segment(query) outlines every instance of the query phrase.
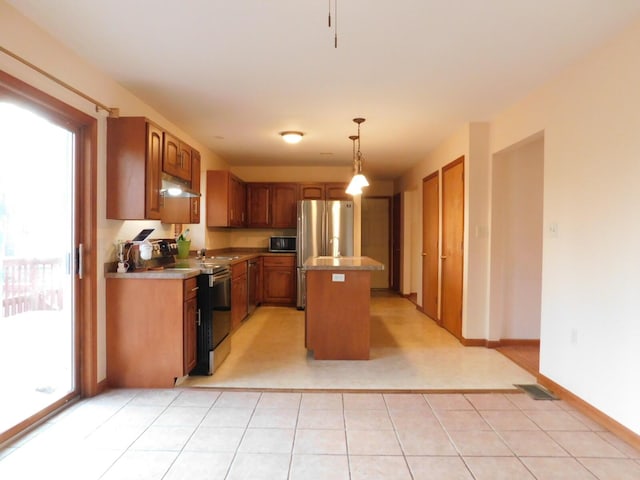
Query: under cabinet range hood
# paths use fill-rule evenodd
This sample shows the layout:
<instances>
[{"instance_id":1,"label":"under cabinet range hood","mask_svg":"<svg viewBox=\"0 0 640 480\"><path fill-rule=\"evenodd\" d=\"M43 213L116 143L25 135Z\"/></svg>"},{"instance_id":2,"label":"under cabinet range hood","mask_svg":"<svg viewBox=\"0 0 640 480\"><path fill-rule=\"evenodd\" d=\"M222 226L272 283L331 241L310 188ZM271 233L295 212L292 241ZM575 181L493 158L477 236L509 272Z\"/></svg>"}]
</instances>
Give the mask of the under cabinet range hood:
<instances>
[{"instance_id":1,"label":"under cabinet range hood","mask_svg":"<svg viewBox=\"0 0 640 480\"><path fill-rule=\"evenodd\" d=\"M166 173L162 173L160 194L167 197L180 198L186 198L201 197L200 193L194 191L190 182L184 180Z\"/></svg>"}]
</instances>

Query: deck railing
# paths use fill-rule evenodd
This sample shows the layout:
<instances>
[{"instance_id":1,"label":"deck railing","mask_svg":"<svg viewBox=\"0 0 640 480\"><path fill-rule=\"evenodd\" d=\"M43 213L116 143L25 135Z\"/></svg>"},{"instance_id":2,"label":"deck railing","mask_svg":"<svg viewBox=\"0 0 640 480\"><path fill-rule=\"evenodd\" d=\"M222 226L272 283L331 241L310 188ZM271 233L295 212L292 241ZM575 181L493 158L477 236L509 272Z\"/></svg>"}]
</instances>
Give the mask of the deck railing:
<instances>
[{"instance_id":1,"label":"deck railing","mask_svg":"<svg viewBox=\"0 0 640 480\"><path fill-rule=\"evenodd\" d=\"M38 259L8 258L0 258L0 294L2 298L2 311L5 318L22 312L42 310L61 310L63 306L63 263L60 258L50 259Z\"/></svg>"}]
</instances>

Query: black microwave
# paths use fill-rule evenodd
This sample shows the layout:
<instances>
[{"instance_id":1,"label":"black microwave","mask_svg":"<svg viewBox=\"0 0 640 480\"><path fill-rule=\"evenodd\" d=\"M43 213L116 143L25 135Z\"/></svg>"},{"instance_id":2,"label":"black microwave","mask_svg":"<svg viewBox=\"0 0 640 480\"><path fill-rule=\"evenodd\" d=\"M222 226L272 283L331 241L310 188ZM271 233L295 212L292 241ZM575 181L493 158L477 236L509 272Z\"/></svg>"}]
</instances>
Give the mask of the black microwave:
<instances>
[{"instance_id":1,"label":"black microwave","mask_svg":"<svg viewBox=\"0 0 640 480\"><path fill-rule=\"evenodd\" d=\"M296 252L296 236L272 236L269 240L269 252Z\"/></svg>"}]
</instances>

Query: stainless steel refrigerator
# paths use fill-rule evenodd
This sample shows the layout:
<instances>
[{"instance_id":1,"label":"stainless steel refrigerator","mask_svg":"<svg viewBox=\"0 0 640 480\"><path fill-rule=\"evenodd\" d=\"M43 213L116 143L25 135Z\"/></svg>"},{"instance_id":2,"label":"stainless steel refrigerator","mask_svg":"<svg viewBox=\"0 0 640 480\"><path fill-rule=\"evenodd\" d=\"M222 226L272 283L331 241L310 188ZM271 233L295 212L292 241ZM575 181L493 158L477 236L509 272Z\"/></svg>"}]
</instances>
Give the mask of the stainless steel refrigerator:
<instances>
[{"instance_id":1,"label":"stainless steel refrigerator","mask_svg":"<svg viewBox=\"0 0 640 480\"><path fill-rule=\"evenodd\" d=\"M307 258L319 256L354 256L354 205L352 201L312 200L300 200L297 207L297 309L304 309L306 305L305 278L302 267Z\"/></svg>"}]
</instances>

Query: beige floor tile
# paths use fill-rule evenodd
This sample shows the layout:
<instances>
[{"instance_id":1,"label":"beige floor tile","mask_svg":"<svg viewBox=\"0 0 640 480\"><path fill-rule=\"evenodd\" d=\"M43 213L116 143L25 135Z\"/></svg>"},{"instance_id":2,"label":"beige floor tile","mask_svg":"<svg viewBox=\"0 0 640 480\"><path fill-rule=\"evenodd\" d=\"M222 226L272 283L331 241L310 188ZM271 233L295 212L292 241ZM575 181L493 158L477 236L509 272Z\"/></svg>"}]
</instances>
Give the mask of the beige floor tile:
<instances>
[{"instance_id":1,"label":"beige floor tile","mask_svg":"<svg viewBox=\"0 0 640 480\"><path fill-rule=\"evenodd\" d=\"M235 452L245 432L244 428L220 427L199 427L190 438L184 448L185 451L210 452Z\"/></svg>"},{"instance_id":2,"label":"beige floor tile","mask_svg":"<svg viewBox=\"0 0 640 480\"><path fill-rule=\"evenodd\" d=\"M343 393L344 410L387 410L383 395L376 393Z\"/></svg>"},{"instance_id":3,"label":"beige floor tile","mask_svg":"<svg viewBox=\"0 0 640 480\"><path fill-rule=\"evenodd\" d=\"M302 455L294 454L292 460L289 480L350 480L348 458L346 455Z\"/></svg>"},{"instance_id":4,"label":"beige floor tile","mask_svg":"<svg viewBox=\"0 0 640 480\"><path fill-rule=\"evenodd\" d=\"M565 411L556 411L524 410L523 412L542 429L549 431L555 430L560 431L590 431L590 428Z\"/></svg>"},{"instance_id":5,"label":"beige floor tile","mask_svg":"<svg viewBox=\"0 0 640 480\"><path fill-rule=\"evenodd\" d=\"M296 431L293 450L294 454L299 454L320 455L324 454L331 455L347 455L345 432L343 430L315 429L309 430L299 429Z\"/></svg>"},{"instance_id":6,"label":"beige floor tile","mask_svg":"<svg viewBox=\"0 0 640 480\"><path fill-rule=\"evenodd\" d=\"M119 410L116 414L109 418L106 424L115 424L129 427L134 426L139 426L146 427L151 425L162 413L166 408L166 406L149 406L131 405L129 404Z\"/></svg>"},{"instance_id":7,"label":"beige floor tile","mask_svg":"<svg viewBox=\"0 0 640 480\"><path fill-rule=\"evenodd\" d=\"M285 453L290 454L292 450L294 434L294 429L264 428L248 428L245 433L237 452L246 453L277 453L275 454Z\"/></svg>"},{"instance_id":8,"label":"beige floor tile","mask_svg":"<svg viewBox=\"0 0 640 480\"><path fill-rule=\"evenodd\" d=\"M342 410L343 406L342 393L302 393L301 408L302 410L309 409L318 409L322 410L335 409Z\"/></svg>"},{"instance_id":9,"label":"beige floor tile","mask_svg":"<svg viewBox=\"0 0 640 480\"><path fill-rule=\"evenodd\" d=\"M109 423L100 427L86 438L85 443L88 447L93 448L120 449L126 449L144 432L147 427L143 426L128 426Z\"/></svg>"},{"instance_id":10,"label":"beige floor tile","mask_svg":"<svg viewBox=\"0 0 640 480\"><path fill-rule=\"evenodd\" d=\"M351 480L386 480L390 479L399 480L411 480L411 475L404 457L400 456L366 456L350 455L349 459L351 476Z\"/></svg>"},{"instance_id":11,"label":"beige floor tile","mask_svg":"<svg viewBox=\"0 0 640 480\"><path fill-rule=\"evenodd\" d=\"M405 430L409 431L414 430L418 430L422 431L429 430L442 430L442 426L439 420L433 416L426 416L416 415L415 417L410 415L399 415L392 413L391 416L392 422L397 430Z\"/></svg>"},{"instance_id":12,"label":"beige floor tile","mask_svg":"<svg viewBox=\"0 0 640 480\"><path fill-rule=\"evenodd\" d=\"M267 408L259 409L257 408L254 412L249 424L249 428L295 428L296 426L298 414L298 409L284 408Z\"/></svg>"},{"instance_id":13,"label":"beige floor tile","mask_svg":"<svg viewBox=\"0 0 640 480\"><path fill-rule=\"evenodd\" d=\"M406 458L413 476L413 480L473 480L471 473L460 457L418 456L408 456Z\"/></svg>"},{"instance_id":14,"label":"beige floor tile","mask_svg":"<svg viewBox=\"0 0 640 480\"><path fill-rule=\"evenodd\" d=\"M345 410L344 412L345 422L347 430L392 430L393 428L389 415L386 410Z\"/></svg>"},{"instance_id":15,"label":"beige floor tile","mask_svg":"<svg viewBox=\"0 0 640 480\"><path fill-rule=\"evenodd\" d=\"M485 421L479 413L473 410L444 410L436 413L436 415L444 427L447 431L462 430L491 430L491 426Z\"/></svg>"},{"instance_id":16,"label":"beige floor tile","mask_svg":"<svg viewBox=\"0 0 640 480\"><path fill-rule=\"evenodd\" d=\"M513 456L512 452L496 433L491 431L450 431L450 436L459 453L463 456Z\"/></svg>"},{"instance_id":17,"label":"beige floor tile","mask_svg":"<svg viewBox=\"0 0 640 480\"><path fill-rule=\"evenodd\" d=\"M536 400L525 394L513 394L506 397L512 403L522 410L563 410L562 406L565 402L549 400Z\"/></svg>"},{"instance_id":18,"label":"beige floor tile","mask_svg":"<svg viewBox=\"0 0 640 480\"><path fill-rule=\"evenodd\" d=\"M221 392L213 390L195 389L183 389L178 397L176 397L170 406L196 407L210 407L215 403Z\"/></svg>"},{"instance_id":19,"label":"beige floor tile","mask_svg":"<svg viewBox=\"0 0 640 480\"><path fill-rule=\"evenodd\" d=\"M545 432L541 431L504 431L500 433L502 439L517 456L533 456L560 457L568 456L568 453Z\"/></svg>"},{"instance_id":20,"label":"beige floor tile","mask_svg":"<svg viewBox=\"0 0 640 480\"><path fill-rule=\"evenodd\" d=\"M179 452L153 451L127 451L111 466L101 478L105 480L121 480L125 479L148 480L156 480L161 478L166 473L177 456Z\"/></svg>"},{"instance_id":21,"label":"beige floor tile","mask_svg":"<svg viewBox=\"0 0 640 480\"><path fill-rule=\"evenodd\" d=\"M397 433L402 450L405 455L433 455L444 456L457 455L457 451L447 434L441 428L430 430L399 430Z\"/></svg>"},{"instance_id":22,"label":"beige floor tile","mask_svg":"<svg viewBox=\"0 0 640 480\"><path fill-rule=\"evenodd\" d=\"M431 408L422 394L399 394L385 393L383 396L388 409L391 412L418 412L422 413L431 412Z\"/></svg>"},{"instance_id":23,"label":"beige floor tile","mask_svg":"<svg viewBox=\"0 0 640 480\"><path fill-rule=\"evenodd\" d=\"M465 394L465 398L478 410L516 410L517 408L504 394L494 393L480 393L476 394Z\"/></svg>"},{"instance_id":24,"label":"beige floor tile","mask_svg":"<svg viewBox=\"0 0 640 480\"><path fill-rule=\"evenodd\" d=\"M528 479L535 480L535 478L521 462L516 457L465 457L464 460L474 476L475 480L524 480Z\"/></svg>"},{"instance_id":25,"label":"beige floor tile","mask_svg":"<svg viewBox=\"0 0 640 480\"><path fill-rule=\"evenodd\" d=\"M269 408L292 409L298 409L300 406L302 394L298 393L274 392L263 392L257 405L258 409L264 408L271 409Z\"/></svg>"},{"instance_id":26,"label":"beige floor tile","mask_svg":"<svg viewBox=\"0 0 640 480\"><path fill-rule=\"evenodd\" d=\"M167 473L162 480L224 480L229 468L234 455L230 453L185 452L179 454Z\"/></svg>"},{"instance_id":27,"label":"beige floor tile","mask_svg":"<svg viewBox=\"0 0 640 480\"><path fill-rule=\"evenodd\" d=\"M521 460L526 466L538 479L549 480L596 480L596 477L580 464L577 460L573 458L525 457L521 457Z\"/></svg>"},{"instance_id":28,"label":"beige floor tile","mask_svg":"<svg viewBox=\"0 0 640 480\"><path fill-rule=\"evenodd\" d=\"M500 411L502 410L489 410L487 411L481 411L480 414L489 425L494 429L498 431L509 431L513 430L524 431L530 431L541 430L527 415L518 410Z\"/></svg>"},{"instance_id":29,"label":"beige floor tile","mask_svg":"<svg viewBox=\"0 0 640 480\"><path fill-rule=\"evenodd\" d=\"M594 457L617 458L623 457L625 455L608 442L604 440L594 432L566 432L552 431L547 433L558 443L574 457Z\"/></svg>"},{"instance_id":30,"label":"beige floor tile","mask_svg":"<svg viewBox=\"0 0 640 480\"><path fill-rule=\"evenodd\" d=\"M401 455L401 450L395 432L391 430L347 430L347 446L349 455Z\"/></svg>"},{"instance_id":31,"label":"beige floor tile","mask_svg":"<svg viewBox=\"0 0 640 480\"><path fill-rule=\"evenodd\" d=\"M640 465L636 462L630 459L616 459L594 458L581 458L577 459L600 480L636 480L640 479Z\"/></svg>"},{"instance_id":32,"label":"beige floor tile","mask_svg":"<svg viewBox=\"0 0 640 480\"><path fill-rule=\"evenodd\" d=\"M640 450L635 448L616 436L610 432L599 432L596 434L608 442L621 452L628 457L633 459L640 460Z\"/></svg>"},{"instance_id":33,"label":"beige floor tile","mask_svg":"<svg viewBox=\"0 0 640 480\"><path fill-rule=\"evenodd\" d=\"M234 459L228 475L225 480L287 480L291 455L287 454L259 453L238 453Z\"/></svg>"},{"instance_id":34,"label":"beige floor tile","mask_svg":"<svg viewBox=\"0 0 640 480\"><path fill-rule=\"evenodd\" d=\"M324 410L303 409L299 410L297 429L337 429L344 430L345 426L343 410Z\"/></svg>"},{"instance_id":35,"label":"beige floor tile","mask_svg":"<svg viewBox=\"0 0 640 480\"><path fill-rule=\"evenodd\" d=\"M425 394L426 399L434 411L453 410L473 410L474 408L472 404L461 394Z\"/></svg>"},{"instance_id":36,"label":"beige floor tile","mask_svg":"<svg viewBox=\"0 0 640 480\"><path fill-rule=\"evenodd\" d=\"M129 405L136 406L162 406L166 407L174 401L178 397L181 392L177 389L142 389L130 400Z\"/></svg>"},{"instance_id":37,"label":"beige floor tile","mask_svg":"<svg viewBox=\"0 0 640 480\"><path fill-rule=\"evenodd\" d=\"M200 424L207 413L209 409L206 407L194 407L170 406L157 417L152 426L196 426Z\"/></svg>"},{"instance_id":38,"label":"beige floor tile","mask_svg":"<svg viewBox=\"0 0 640 480\"><path fill-rule=\"evenodd\" d=\"M181 451L195 430L195 426L184 427L182 426L151 426L145 430L129 449L132 450Z\"/></svg>"},{"instance_id":39,"label":"beige floor tile","mask_svg":"<svg viewBox=\"0 0 640 480\"><path fill-rule=\"evenodd\" d=\"M254 410L253 408L234 408L220 407L218 408L212 408L203 419L201 426L218 427L246 427L248 424L253 414Z\"/></svg>"},{"instance_id":40,"label":"beige floor tile","mask_svg":"<svg viewBox=\"0 0 640 480\"><path fill-rule=\"evenodd\" d=\"M255 408L261 395L260 392L239 392L225 391L220 395L212 407L217 408L223 407L230 408Z\"/></svg>"}]
</instances>

